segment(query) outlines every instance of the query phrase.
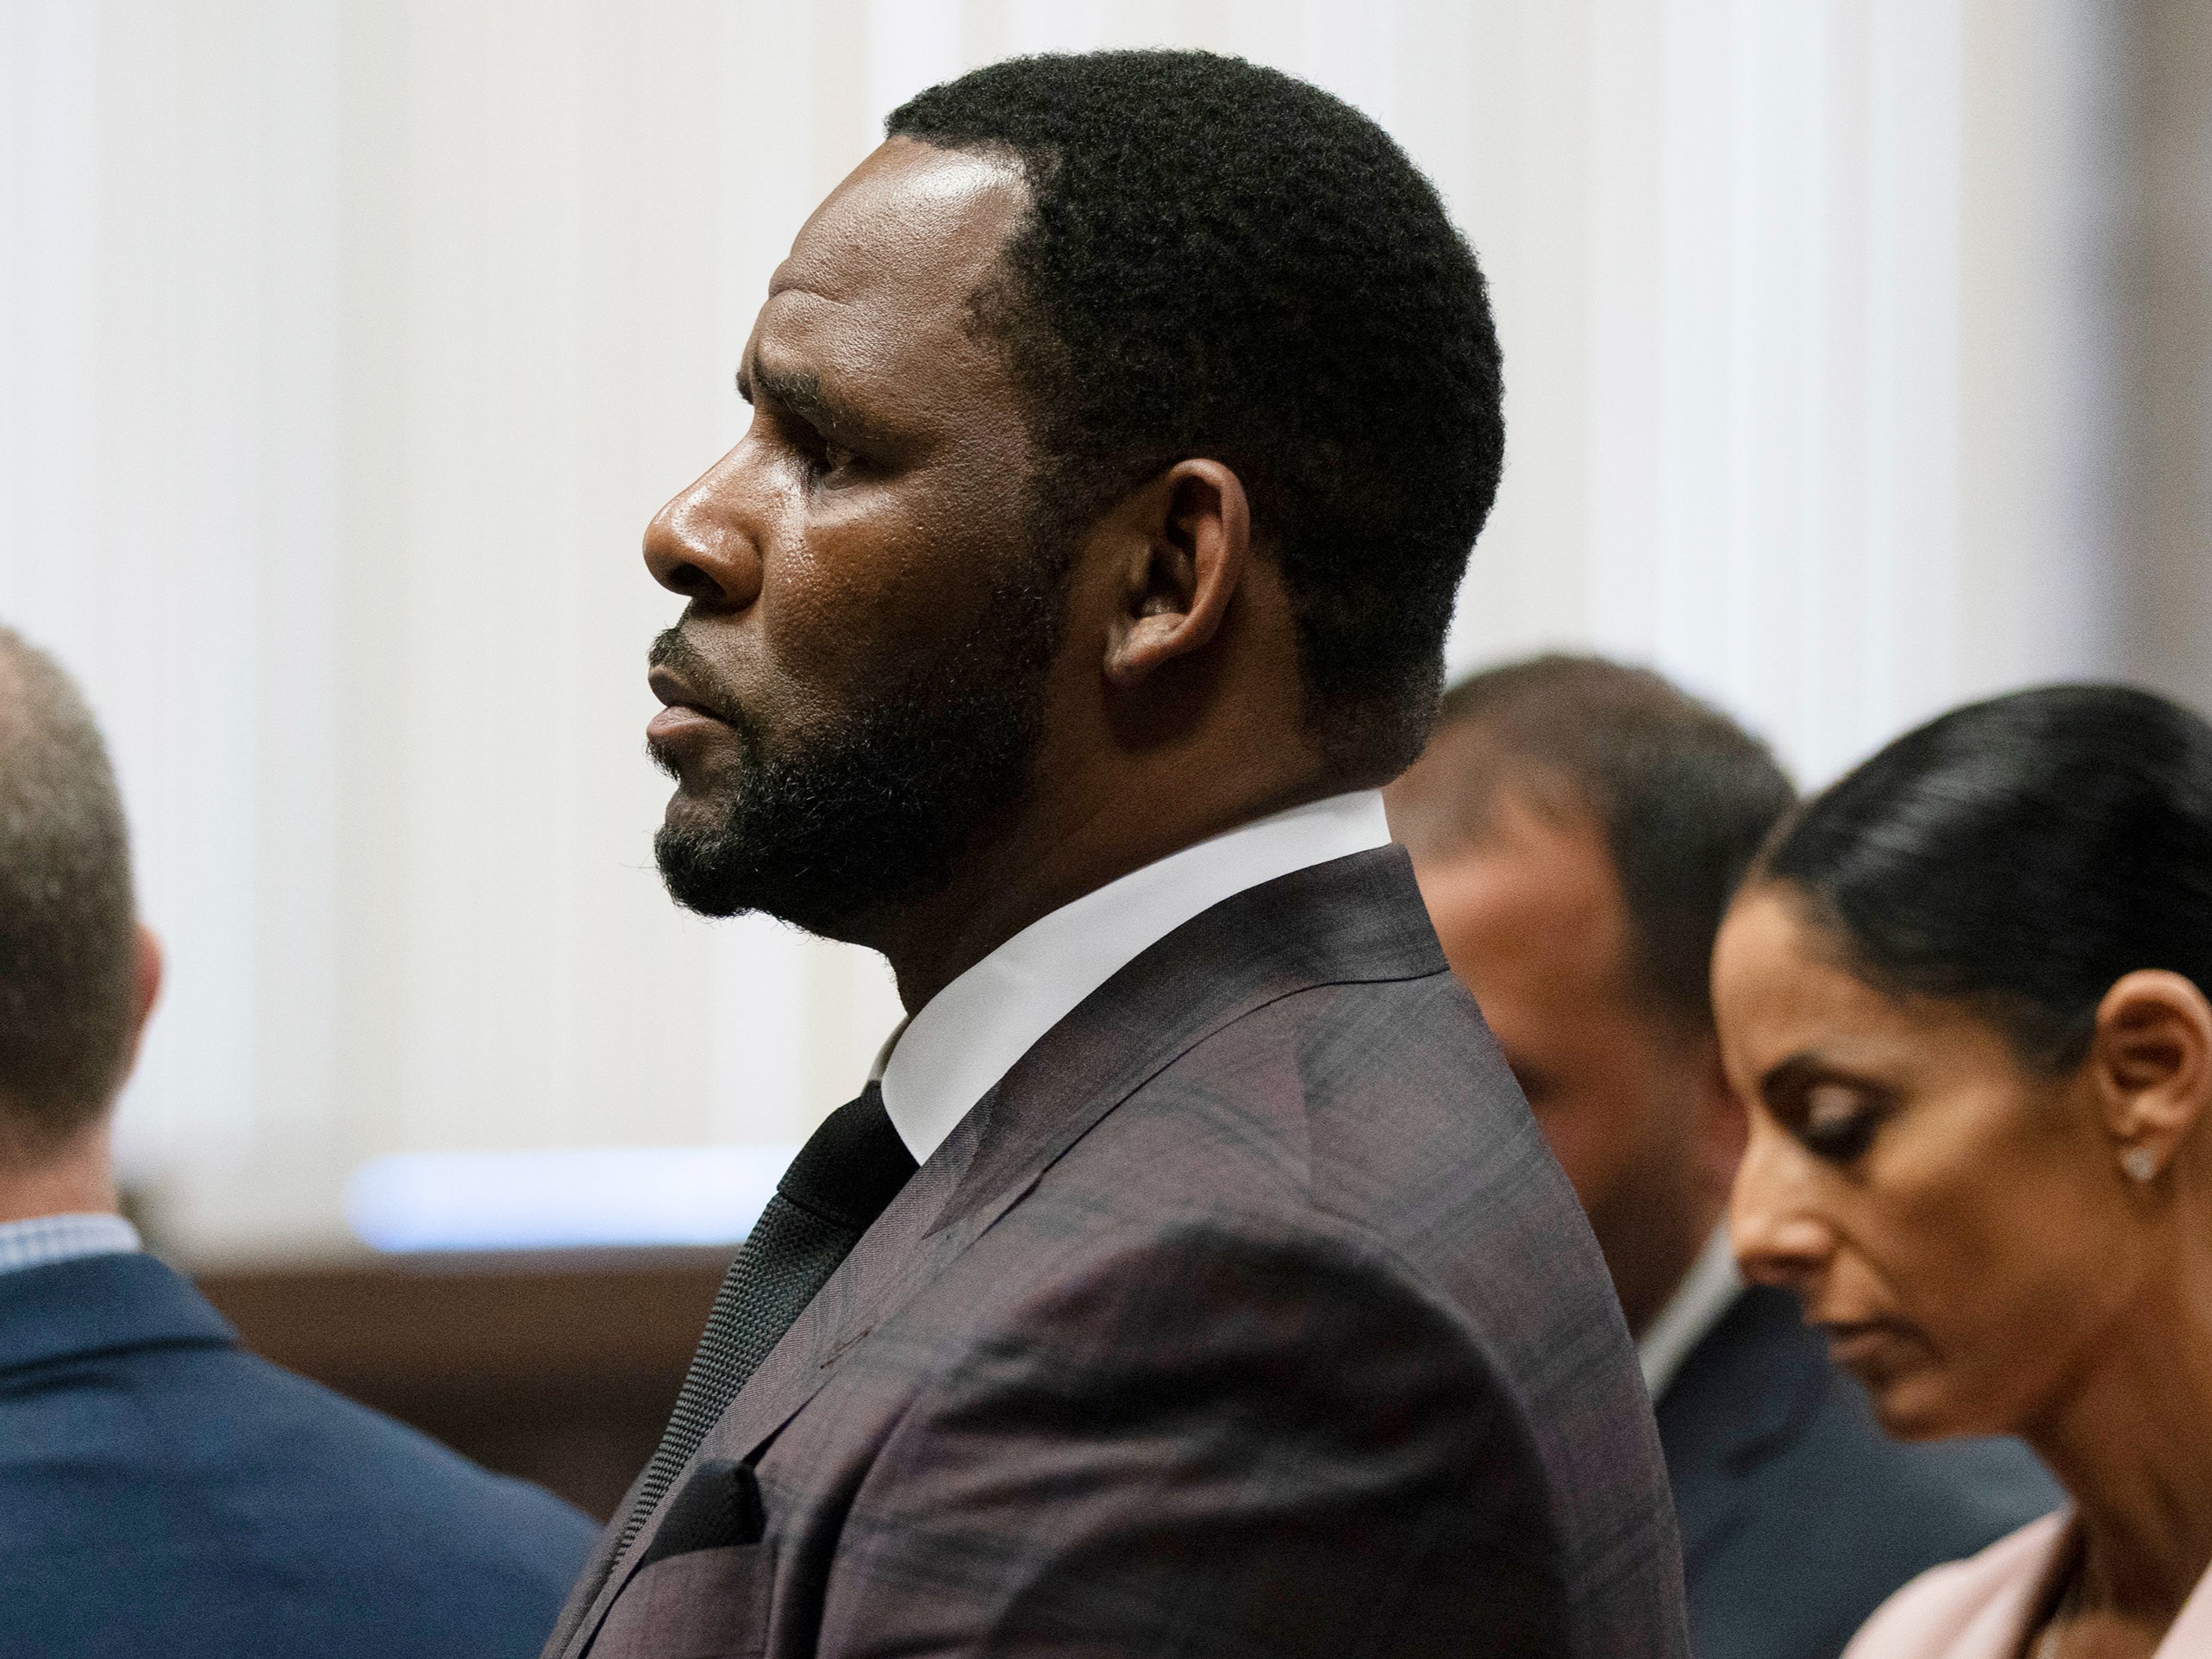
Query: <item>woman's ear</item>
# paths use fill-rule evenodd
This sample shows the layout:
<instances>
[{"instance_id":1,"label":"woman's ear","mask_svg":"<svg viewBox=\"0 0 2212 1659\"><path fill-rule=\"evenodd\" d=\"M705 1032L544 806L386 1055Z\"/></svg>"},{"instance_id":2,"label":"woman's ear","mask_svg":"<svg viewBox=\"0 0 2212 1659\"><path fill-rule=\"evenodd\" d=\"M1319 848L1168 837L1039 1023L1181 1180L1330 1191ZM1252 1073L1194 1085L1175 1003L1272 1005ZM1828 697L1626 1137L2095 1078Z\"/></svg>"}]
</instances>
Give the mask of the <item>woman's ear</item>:
<instances>
[{"instance_id":1,"label":"woman's ear","mask_svg":"<svg viewBox=\"0 0 2212 1659\"><path fill-rule=\"evenodd\" d=\"M1211 460L1181 460L1143 487L1131 504L1139 521L1108 636L1103 667L1107 679L1117 691L1134 690L1166 663L1200 651L1214 638L1242 580L1250 550L1250 509L1241 482L1231 469Z\"/></svg>"},{"instance_id":2,"label":"woman's ear","mask_svg":"<svg viewBox=\"0 0 2212 1659\"><path fill-rule=\"evenodd\" d=\"M2170 1167L2179 1146L2203 1117L2212 1092L2212 1004L2188 977L2163 970L2140 970L2123 976L2110 987L2099 1005L2085 1072L2096 1096L2121 1171L2138 1184L2149 1185Z\"/></svg>"}]
</instances>

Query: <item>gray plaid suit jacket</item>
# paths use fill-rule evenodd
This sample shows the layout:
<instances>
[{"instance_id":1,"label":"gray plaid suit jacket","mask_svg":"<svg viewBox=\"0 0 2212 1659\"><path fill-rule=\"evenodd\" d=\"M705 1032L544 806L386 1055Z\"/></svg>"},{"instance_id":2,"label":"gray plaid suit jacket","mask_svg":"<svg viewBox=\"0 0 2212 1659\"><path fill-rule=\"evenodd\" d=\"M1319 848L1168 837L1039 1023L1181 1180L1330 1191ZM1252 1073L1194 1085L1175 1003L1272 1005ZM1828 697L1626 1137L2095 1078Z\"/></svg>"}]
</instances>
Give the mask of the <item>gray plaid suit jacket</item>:
<instances>
[{"instance_id":1,"label":"gray plaid suit jacket","mask_svg":"<svg viewBox=\"0 0 2212 1659\"><path fill-rule=\"evenodd\" d=\"M619 1562L604 1538L547 1647L547 1659L726 1659L738 1655L939 1655L1686 1656L1676 1526L1650 1411L1598 1249L1472 1001L1449 974L1403 853L1392 847L1297 872L1221 903L1140 955L1044 1037L978 1105L878 1220L711 1430L689 1474L742 1487L720 1538L654 1557L676 1499L665 1499Z\"/></svg>"}]
</instances>

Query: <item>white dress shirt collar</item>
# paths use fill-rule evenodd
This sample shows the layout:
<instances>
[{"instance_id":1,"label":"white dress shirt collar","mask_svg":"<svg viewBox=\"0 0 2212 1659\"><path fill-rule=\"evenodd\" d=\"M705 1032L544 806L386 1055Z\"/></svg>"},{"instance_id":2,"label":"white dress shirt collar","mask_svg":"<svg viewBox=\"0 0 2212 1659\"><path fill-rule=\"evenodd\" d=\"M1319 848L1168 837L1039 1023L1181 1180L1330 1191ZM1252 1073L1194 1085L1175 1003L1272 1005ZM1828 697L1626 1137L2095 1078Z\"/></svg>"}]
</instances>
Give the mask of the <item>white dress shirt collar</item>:
<instances>
[{"instance_id":1,"label":"white dress shirt collar","mask_svg":"<svg viewBox=\"0 0 2212 1659\"><path fill-rule=\"evenodd\" d=\"M916 1162L925 1162L966 1113L1036 1042L1120 968L1182 924L1234 894L1300 869L1388 844L1390 836L1379 792L1363 790L1288 809L1187 848L1130 873L1038 919L961 974L890 1035L875 1064L887 1113Z\"/></svg>"},{"instance_id":2,"label":"white dress shirt collar","mask_svg":"<svg viewBox=\"0 0 2212 1659\"><path fill-rule=\"evenodd\" d=\"M1732 1253L1726 1224L1715 1228L1675 1292L1637 1343L1639 1362L1651 1401L1657 1403L1695 1349L1726 1315L1746 1287Z\"/></svg>"},{"instance_id":3,"label":"white dress shirt collar","mask_svg":"<svg viewBox=\"0 0 2212 1659\"><path fill-rule=\"evenodd\" d=\"M71 1212L0 1223L0 1273L17 1271L97 1255L136 1253L143 1247L134 1225L120 1216L103 1212Z\"/></svg>"}]
</instances>

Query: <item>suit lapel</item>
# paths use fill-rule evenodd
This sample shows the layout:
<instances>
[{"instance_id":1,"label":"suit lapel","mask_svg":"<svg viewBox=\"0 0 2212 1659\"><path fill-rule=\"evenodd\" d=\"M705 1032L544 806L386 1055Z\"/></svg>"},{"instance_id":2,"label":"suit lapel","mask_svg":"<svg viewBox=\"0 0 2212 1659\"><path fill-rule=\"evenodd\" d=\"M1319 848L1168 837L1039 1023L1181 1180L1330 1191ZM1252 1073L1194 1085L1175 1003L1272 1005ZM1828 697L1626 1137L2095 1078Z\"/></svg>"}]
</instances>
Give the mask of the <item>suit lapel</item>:
<instances>
[{"instance_id":1,"label":"suit lapel","mask_svg":"<svg viewBox=\"0 0 2212 1659\"><path fill-rule=\"evenodd\" d=\"M1326 984L1417 978L1448 971L1402 848L1389 847L1312 867L1232 896L1139 955L1044 1036L1010 1069L998 1087L990 1127L940 1223L946 1226L979 1212L1002 1213L1054 1161L1132 1092L1215 1032L1269 1002Z\"/></svg>"},{"instance_id":2,"label":"suit lapel","mask_svg":"<svg viewBox=\"0 0 2212 1659\"><path fill-rule=\"evenodd\" d=\"M596 1556L591 1569L601 1574L595 1592L569 1629L569 1637L547 1652L580 1654L590 1645L614 1600L651 1547L669 1512L669 1502L702 1458L748 1459L824 1385L843 1352L925 1287L972 1235L938 1234L934 1224L974 1151L980 1121L987 1116L988 1096L983 1108L970 1113L878 1218L731 1401L622 1556Z\"/></svg>"},{"instance_id":3,"label":"suit lapel","mask_svg":"<svg viewBox=\"0 0 2212 1659\"><path fill-rule=\"evenodd\" d=\"M1140 954L1036 1043L963 1121L872 1226L733 1400L693 1457L749 1458L824 1386L841 1354L912 1300L1032 1187L1053 1163L1146 1082L1215 1032L1267 1003L1318 985L1423 977L1448 971L1403 850L1392 846L1303 869L1227 898ZM580 1656L657 1532L669 1506L664 1500L594 1595L567 1641L547 1650ZM669 1490L681 1490L689 1464Z\"/></svg>"},{"instance_id":4,"label":"suit lapel","mask_svg":"<svg viewBox=\"0 0 2212 1659\"><path fill-rule=\"evenodd\" d=\"M1821 1340L1804 1328L1789 1293L1753 1285L1744 1291L1735 1305L1692 1353L1660 1402L1657 1416L1675 1497L1686 1568L1694 1573L1700 1549L1721 1533L1750 1500L1749 1481L1759 1468L1796 1441L1817 1412L1830 1377Z\"/></svg>"}]
</instances>

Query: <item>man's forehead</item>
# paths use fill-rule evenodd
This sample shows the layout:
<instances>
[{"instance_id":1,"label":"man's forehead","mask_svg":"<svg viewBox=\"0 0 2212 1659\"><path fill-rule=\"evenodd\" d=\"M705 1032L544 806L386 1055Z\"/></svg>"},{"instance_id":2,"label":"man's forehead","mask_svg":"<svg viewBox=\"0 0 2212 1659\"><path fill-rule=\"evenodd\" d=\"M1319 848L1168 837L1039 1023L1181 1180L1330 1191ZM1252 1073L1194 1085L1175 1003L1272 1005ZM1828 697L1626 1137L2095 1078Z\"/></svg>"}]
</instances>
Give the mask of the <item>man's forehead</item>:
<instances>
[{"instance_id":1,"label":"man's forehead","mask_svg":"<svg viewBox=\"0 0 2212 1659\"><path fill-rule=\"evenodd\" d=\"M894 139L879 147L815 210L770 282L771 297L795 289L842 304L893 297L929 302L965 298L990 272L1028 205L1027 186L1012 160L984 153L942 150L907 139Z\"/></svg>"}]
</instances>

